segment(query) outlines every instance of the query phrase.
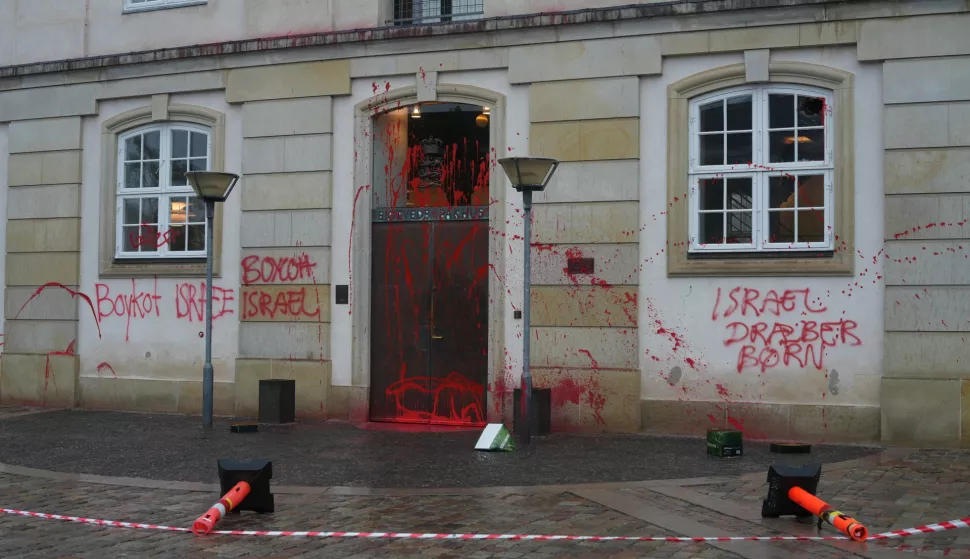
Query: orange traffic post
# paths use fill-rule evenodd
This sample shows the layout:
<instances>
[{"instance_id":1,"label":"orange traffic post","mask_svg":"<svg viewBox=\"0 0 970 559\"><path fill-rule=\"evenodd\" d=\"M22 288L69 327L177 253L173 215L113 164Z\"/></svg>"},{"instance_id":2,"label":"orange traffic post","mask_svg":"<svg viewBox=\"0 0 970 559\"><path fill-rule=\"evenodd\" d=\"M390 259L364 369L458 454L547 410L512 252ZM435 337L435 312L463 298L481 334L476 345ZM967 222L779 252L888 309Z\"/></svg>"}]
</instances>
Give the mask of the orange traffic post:
<instances>
[{"instance_id":1,"label":"orange traffic post","mask_svg":"<svg viewBox=\"0 0 970 559\"><path fill-rule=\"evenodd\" d=\"M242 481L238 483L204 514L195 521L192 528L192 532L196 535L200 536L209 534L213 529L216 523L249 495L251 488L249 483Z\"/></svg>"},{"instance_id":2,"label":"orange traffic post","mask_svg":"<svg viewBox=\"0 0 970 559\"><path fill-rule=\"evenodd\" d=\"M797 486L789 490L788 497L794 502L822 520L824 520L848 536L853 540L861 542L866 540L868 536L868 531L866 527L854 519L834 509L827 503Z\"/></svg>"}]
</instances>

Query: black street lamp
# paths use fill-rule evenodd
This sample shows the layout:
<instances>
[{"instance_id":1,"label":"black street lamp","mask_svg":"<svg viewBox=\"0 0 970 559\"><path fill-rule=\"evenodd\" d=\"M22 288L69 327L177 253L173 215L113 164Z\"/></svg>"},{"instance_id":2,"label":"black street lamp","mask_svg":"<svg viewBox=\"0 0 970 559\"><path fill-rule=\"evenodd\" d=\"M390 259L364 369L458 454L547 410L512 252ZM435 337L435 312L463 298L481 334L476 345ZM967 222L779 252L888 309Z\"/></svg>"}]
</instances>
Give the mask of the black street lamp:
<instances>
[{"instance_id":1,"label":"black street lamp","mask_svg":"<svg viewBox=\"0 0 970 559\"><path fill-rule=\"evenodd\" d=\"M533 192L544 191L560 162L551 158L525 157L511 157L498 160L508 176L513 186L523 197L524 221L524 260L523 273L524 277L523 320L523 364L520 395L520 420L522 427L520 442L524 445L530 444L532 423L532 392L533 384L530 365L531 255L531 216Z\"/></svg>"},{"instance_id":2,"label":"black street lamp","mask_svg":"<svg viewBox=\"0 0 970 559\"><path fill-rule=\"evenodd\" d=\"M186 172L187 179L197 194L205 203L206 221L206 293L205 362L203 368L203 426L210 429L213 424L213 388L214 378L212 362L212 315L213 237L215 204L226 200L240 177L234 174L208 171Z\"/></svg>"}]
</instances>

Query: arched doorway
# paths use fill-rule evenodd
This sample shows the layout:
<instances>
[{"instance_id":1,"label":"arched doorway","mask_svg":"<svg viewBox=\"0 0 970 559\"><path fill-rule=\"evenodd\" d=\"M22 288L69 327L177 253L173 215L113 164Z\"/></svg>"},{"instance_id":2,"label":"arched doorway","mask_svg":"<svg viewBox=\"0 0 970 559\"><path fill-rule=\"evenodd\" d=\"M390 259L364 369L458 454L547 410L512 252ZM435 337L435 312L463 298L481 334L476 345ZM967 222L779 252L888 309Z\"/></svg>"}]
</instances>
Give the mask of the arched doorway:
<instances>
[{"instance_id":1,"label":"arched doorway","mask_svg":"<svg viewBox=\"0 0 970 559\"><path fill-rule=\"evenodd\" d=\"M504 267L490 224L497 218L504 219L501 207L495 216L495 202L505 196L494 196L496 130L492 127L498 99L479 99L465 95L439 95L436 101L419 103L402 92L394 103L386 100L366 116L370 146L357 146L368 155L367 162L358 161L358 180L365 169L371 191L366 195L367 216L358 210L354 217L368 220L368 258L355 258L355 265L369 265L368 282L354 281L355 288L367 290L368 327L361 328L362 316L354 312L355 332L366 332L366 340L355 338L355 376L366 371L369 383L369 420L376 421L475 426L487 423L489 414L501 413L501 403L490 397L488 385L495 376L495 354L501 334L500 292L495 282Z\"/></svg>"}]
</instances>

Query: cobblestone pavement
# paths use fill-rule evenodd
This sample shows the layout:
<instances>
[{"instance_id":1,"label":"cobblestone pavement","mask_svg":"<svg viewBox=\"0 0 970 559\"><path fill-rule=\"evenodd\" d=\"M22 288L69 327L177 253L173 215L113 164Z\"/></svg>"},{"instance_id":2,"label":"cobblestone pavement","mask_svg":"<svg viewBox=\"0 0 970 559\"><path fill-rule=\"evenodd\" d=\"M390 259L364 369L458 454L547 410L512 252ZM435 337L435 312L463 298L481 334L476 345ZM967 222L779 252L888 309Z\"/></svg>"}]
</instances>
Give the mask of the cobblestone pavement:
<instances>
[{"instance_id":1,"label":"cobblestone pavement","mask_svg":"<svg viewBox=\"0 0 970 559\"><path fill-rule=\"evenodd\" d=\"M900 529L970 516L970 453L965 451L917 450L903 456L866 459L861 467L827 471L824 466L817 495L843 512L867 524L870 530L884 531ZM757 509L768 491L765 476L746 476L729 482L691 487L694 491L743 509ZM907 538L905 543L915 546L930 545L938 549L951 548L949 555L970 556L970 530L963 529L917 538Z\"/></svg>"},{"instance_id":2,"label":"cobblestone pavement","mask_svg":"<svg viewBox=\"0 0 970 559\"><path fill-rule=\"evenodd\" d=\"M358 540L348 539L242 538L228 536L196 537L192 535L88 526L58 521L0 515L0 557L96 558L109 557L302 557L439 557L507 558L604 557L621 558L644 557L671 558L677 557L732 558L739 556L701 544L606 542L602 543L482 541L475 542ZM560 533L598 535L676 535L565 492L485 496L401 497L369 497L276 495L277 513L263 516L247 513L238 518L228 517L218 524L220 529L390 530L416 532ZM211 494L59 482L0 473L0 493L4 507L77 516L95 516L106 519L188 526L218 498Z\"/></svg>"},{"instance_id":3,"label":"cobblestone pavement","mask_svg":"<svg viewBox=\"0 0 970 559\"><path fill-rule=\"evenodd\" d=\"M763 472L769 463L817 460L827 463L843 461L879 452L879 448L852 446L815 445L811 456L770 454L766 442L746 441L744 458L726 461L707 458L703 439L625 434L588 435L556 434L540 438L534 446L511 453L480 453L473 450L481 431L425 433L373 431L338 422L304 423L288 426L261 425L258 434L231 434L228 420L216 419L214 429L203 432L199 417L78 410L67 410L5 418L0 415L0 463L69 472L211 483L217 481L216 458L261 457L273 460L274 482L294 485L390 487L465 487L618 482Z\"/></svg>"},{"instance_id":4,"label":"cobblestone pavement","mask_svg":"<svg viewBox=\"0 0 970 559\"><path fill-rule=\"evenodd\" d=\"M219 529L430 532L653 536L729 536L815 535L815 528L789 519L760 519L761 499L766 495L765 472L745 473L733 460L713 469L719 477L652 481L595 486L470 489L382 491L343 487L307 491L276 487L277 512L271 515L244 514L223 519ZM218 536L199 538L189 534L102 527L0 514L0 558L204 557L221 558L250 557L438 557L505 558L612 557L790 559L970 556L970 528L897 541L890 545L804 542L719 542L710 544L661 542L484 541L324 539ZM970 453L957 451L914 451L891 449L882 453L857 452L851 461L824 466L819 496L867 525L872 533L970 516ZM0 507L95 518L186 527L220 497L215 492L179 490L194 486L147 480L108 480L96 484L88 478L0 465ZM28 422L37 426L61 412L43 413L24 408L0 407L0 428ZM166 468L178 464L182 453L155 456ZM672 454L654 458L669 465L692 460ZM709 464L699 473L687 466L678 471L682 476L711 475ZM839 454L813 454L809 458L825 462ZM78 471L70 461L51 469ZM899 545L926 550L897 552ZM63 434L64 446L79 443ZM620 463L641 458L624 455ZM0 463L9 451L0 448ZM310 458L326 460L311 451ZM822 534L836 534L829 526Z\"/></svg>"}]
</instances>

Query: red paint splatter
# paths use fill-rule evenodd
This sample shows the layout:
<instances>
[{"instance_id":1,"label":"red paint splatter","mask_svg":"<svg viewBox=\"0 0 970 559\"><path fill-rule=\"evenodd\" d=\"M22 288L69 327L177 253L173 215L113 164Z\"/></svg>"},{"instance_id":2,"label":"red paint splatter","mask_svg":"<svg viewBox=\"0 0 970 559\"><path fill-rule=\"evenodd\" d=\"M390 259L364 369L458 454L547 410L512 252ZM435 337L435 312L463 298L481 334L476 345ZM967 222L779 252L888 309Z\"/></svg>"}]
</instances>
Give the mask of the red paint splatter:
<instances>
[{"instance_id":1,"label":"red paint splatter","mask_svg":"<svg viewBox=\"0 0 970 559\"><path fill-rule=\"evenodd\" d=\"M46 359L44 381L44 393L42 405L46 407L48 386L52 371L52 365L51 358L55 356L66 356L73 357L76 353L76 340L73 340L64 351L52 351L47 354Z\"/></svg>"},{"instance_id":2,"label":"red paint splatter","mask_svg":"<svg viewBox=\"0 0 970 559\"><path fill-rule=\"evenodd\" d=\"M58 282L49 282L36 289L15 315L14 320L16 320L31 301L38 297L43 291L49 288L56 288L61 289L69 293L72 298L79 298L85 302L91 311L97 328L99 339L102 338L98 314L90 297L79 291L75 291Z\"/></svg>"},{"instance_id":3,"label":"red paint splatter","mask_svg":"<svg viewBox=\"0 0 970 559\"><path fill-rule=\"evenodd\" d=\"M579 349L578 352L583 354L587 356L590 360L593 368L598 370L599 366L598 363L594 357L592 356L591 352L585 349Z\"/></svg>"},{"instance_id":4,"label":"red paint splatter","mask_svg":"<svg viewBox=\"0 0 970 559\"><path fill-rule=\"evenodd\" d=\"M398 420L410 421L483 425L486 419L484 401L485 390L483 386L468 379L456 372L452 372L446 378L426 377L409 377L398 381L386 389L386 396L395 400ZM407 407L405 397L417 393L432 394L432 405L430 411L414 410Z\"/></svg>"},{"instance_id":5,"label":"red paint splatter","mask_svg":"<svg viewBox=\"0 0 970 559\"><path fill-rule=\"evenodd\" d=\"M116 373L112 366L107 362L103 362L97 365L96 369L100 377L102 372L110 372L113 377L117 379L118 378Z\"/></svg>"},{"instance_id":6,"label":"red paint splatter","mask_svg":"<svg viewBox=\"0 0 970 559\"><path fill-rule=\"evenodd\" d=\"M356 209L359 198L362 192L369 190L369 185L365 185L358 188L355 194L352 212L352 221L350 231L350 239L348 245L348 270L349 278L348 315L352 314L353 298L354 293L352 277L353 278L352 254L353 240L356 218Z\"/></svg>"}]
</instances>

